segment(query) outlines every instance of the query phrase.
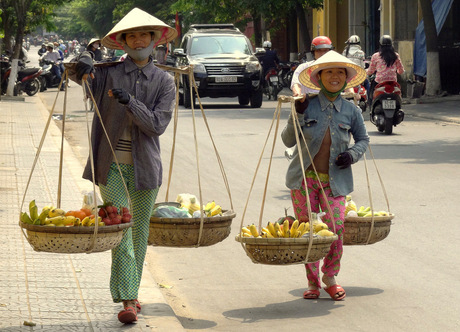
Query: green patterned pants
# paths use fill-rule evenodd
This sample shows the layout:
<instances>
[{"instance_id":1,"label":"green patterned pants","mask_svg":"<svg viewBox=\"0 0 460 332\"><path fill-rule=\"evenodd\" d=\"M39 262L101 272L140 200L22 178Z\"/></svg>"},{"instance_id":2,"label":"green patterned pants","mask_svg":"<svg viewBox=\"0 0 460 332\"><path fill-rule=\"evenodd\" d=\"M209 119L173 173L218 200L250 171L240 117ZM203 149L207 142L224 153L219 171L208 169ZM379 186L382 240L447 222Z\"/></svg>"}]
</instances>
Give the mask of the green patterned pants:
<instances>
[{"instance_id":1,"label":"green patterned pants","mask_svg":"<svg viewBox=\"0 0 460 332\"><path fill-rule=\"evenodd\" d=\"M120 244L112 250L112 261L110 285L111 294L114 302L120 302L124 300L128 300L137 299L147 247L150 218L159 188L152 190L135 190L134 168L132 165L120 164L120 167L127 186L132 205L130 210L134 223L133 227L125 230ZM128 201L120 173L115 163L112 163L108 176L107 185L98 185L104 202L112 202L114 206L121 207L128 207Z\"/></svg>"}]
</instances>

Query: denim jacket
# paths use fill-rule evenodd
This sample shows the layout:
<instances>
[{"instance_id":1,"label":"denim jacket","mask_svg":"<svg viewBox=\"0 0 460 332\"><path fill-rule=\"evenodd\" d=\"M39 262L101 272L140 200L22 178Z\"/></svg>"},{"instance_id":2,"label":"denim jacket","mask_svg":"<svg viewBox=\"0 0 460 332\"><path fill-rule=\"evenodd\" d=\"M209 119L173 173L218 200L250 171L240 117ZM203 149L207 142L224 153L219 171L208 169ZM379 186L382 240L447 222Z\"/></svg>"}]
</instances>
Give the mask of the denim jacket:
<instances>
[{"instance_id":1,"label":"denim jacket","mask_svg":"<svg viewBox=\"0 0 460 332\"><path fill-rule=\"evenodd\" d=\"M312 158L318 153L328 126L330 129L331 141L329 167L329 178L332 191L334 196L344 196L353 191L353 180L351 167L341 169L335 165L335 159L341 153L347 150L351 155L354 164L364 155L369 143L369 139L362 114L355 105L339 96L332 102L327 99L321 91L318 96L311 99L308 107L303 116L299 116L299 121ZM301 189L303 175L297 146L286 174L286 186L291 189ZM294 128L294 122L291 114L281 135L284 143L288 148L296 145L296 140ZM306 169L312 164L302 138L299 133L299 139L302 150L304 166ZM352 136L354 140L354 145L349 144Z\"/></svg>"}]
</instances>

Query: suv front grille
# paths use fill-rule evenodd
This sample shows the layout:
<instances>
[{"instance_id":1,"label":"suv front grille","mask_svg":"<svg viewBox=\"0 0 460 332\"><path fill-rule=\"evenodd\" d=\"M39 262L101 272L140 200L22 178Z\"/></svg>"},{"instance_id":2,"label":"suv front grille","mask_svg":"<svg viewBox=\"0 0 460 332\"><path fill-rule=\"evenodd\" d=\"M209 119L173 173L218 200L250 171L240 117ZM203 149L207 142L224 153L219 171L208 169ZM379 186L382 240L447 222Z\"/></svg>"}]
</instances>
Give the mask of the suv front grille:
<instances>
[{"instance_id":1,"label":"suv front grille","mask_svg":"<svg viewBox=\"0 0 460 332\"><path fill-rule=\"evenodd\" d=\"M244 75L245 71L245 67L244 65L222 64L205 64L206 72L207 70L208 75Z\"/></svg>"}]
</instances>

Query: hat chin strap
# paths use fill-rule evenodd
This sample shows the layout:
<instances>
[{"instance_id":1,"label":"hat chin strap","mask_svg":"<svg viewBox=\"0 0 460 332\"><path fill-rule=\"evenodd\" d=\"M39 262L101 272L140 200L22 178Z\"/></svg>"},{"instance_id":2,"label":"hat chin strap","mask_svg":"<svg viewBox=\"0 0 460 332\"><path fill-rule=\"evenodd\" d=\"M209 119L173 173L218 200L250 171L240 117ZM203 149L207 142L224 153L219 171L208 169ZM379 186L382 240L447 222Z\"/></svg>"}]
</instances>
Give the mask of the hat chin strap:
<instances>
[{"instance_id":1,"label":"hat chin strap","mask_svg":"<svg viewBox=\"0 0 460 332\"><path fill-rule=\"evenodd\" d=\"M321 90L327 97L334 98L338 96L345 88L348 82L345 82L343 86L339 91L335 92L334 93L327 90L324 86L320 78L318 81L318 82L320 86Z\"/></svg>"},{"instance_id":2,"label":"hat chin strap","mask_svg":"<svg viewBox=\"0 0 460 332\"><path fill-rule=\"evenodd\" d=\"M139 50L130 48L130 47L125 44L124 43L123 48L126 52L133 60L140 61L144 60L150 56L152 54L153 50L154 41L152 40L148 46Z\"/></svg>"}]
</instances>

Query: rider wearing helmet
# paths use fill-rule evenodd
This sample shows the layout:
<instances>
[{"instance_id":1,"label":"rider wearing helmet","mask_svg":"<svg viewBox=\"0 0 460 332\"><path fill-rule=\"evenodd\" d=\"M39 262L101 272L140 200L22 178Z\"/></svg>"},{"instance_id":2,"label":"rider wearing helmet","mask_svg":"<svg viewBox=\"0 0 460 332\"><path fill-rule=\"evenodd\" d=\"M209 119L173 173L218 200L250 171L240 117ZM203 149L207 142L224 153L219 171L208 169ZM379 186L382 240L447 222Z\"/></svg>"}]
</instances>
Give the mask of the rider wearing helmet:
<instances>
[{"instance_id":1,"label":"rider wearing helmet","mask_svg":"<svg viewBox=\"0 0 460 332\"><path fill-rule=\"evenodd\" d=\"M360 39L358 35L351 35L345 43L347 45L342 53L342 55L348 58L356 64L365 69L365 54L362 50L360 44ZM363 84L365 88L368 93L370 88L369 79L368 81L367 77Z\"/></svg>"},{"instance_id":2,"label":"rider wearing helmet","mask_svg":"<svg viewBox=\"0 0 460 332\"><path fill-rule=\"evenodd\" d=\"M331 40L326 36L317 36L312 40L310 49L314 56L315 60L310 61L302 64L298 66L293 75L291 85L291 89L293 92L293 96L307 95L318 94L319 90L312 89L305 86L301 85L298 78L300 73L311 65L314 61L318 59L329 51L334 49Z\"/></svg>"},{"instance_id":3,"label":"rider wearing helmet","mask_svg":"<svg viewBox=\"0 0 460 332\"><path fill-rule=\"evenodd\" d=\"M270 68L278 68L280 60L279 59L276 51L275 50L271 50L272 44L270 41L264 41L263 44L263 48L265 49L265 53L260 59L261 64L263 69L263 79L265 79L265 76L267 72Z\"/></svg>"},{"instance_id":4,"label":"rider wearing helmet","mask_svg":"<svg viewBox=\"0 0 460 332\"><path fill-rule=\"evenodd\" d=\"M397 82L397 74L401 74L404 73L404 68L399 55L393 48L393 42L391 36L387 35L383 35L380 39L380 47L379 51L373 54L371 60L369 68L367 69L367 73L369 76L376 72L375 78L372 82L369 96L368 100L371 105L372 99L372 93L375 86L379 83L386 81L393 81Z\"/></svg>"}]
</instances>

